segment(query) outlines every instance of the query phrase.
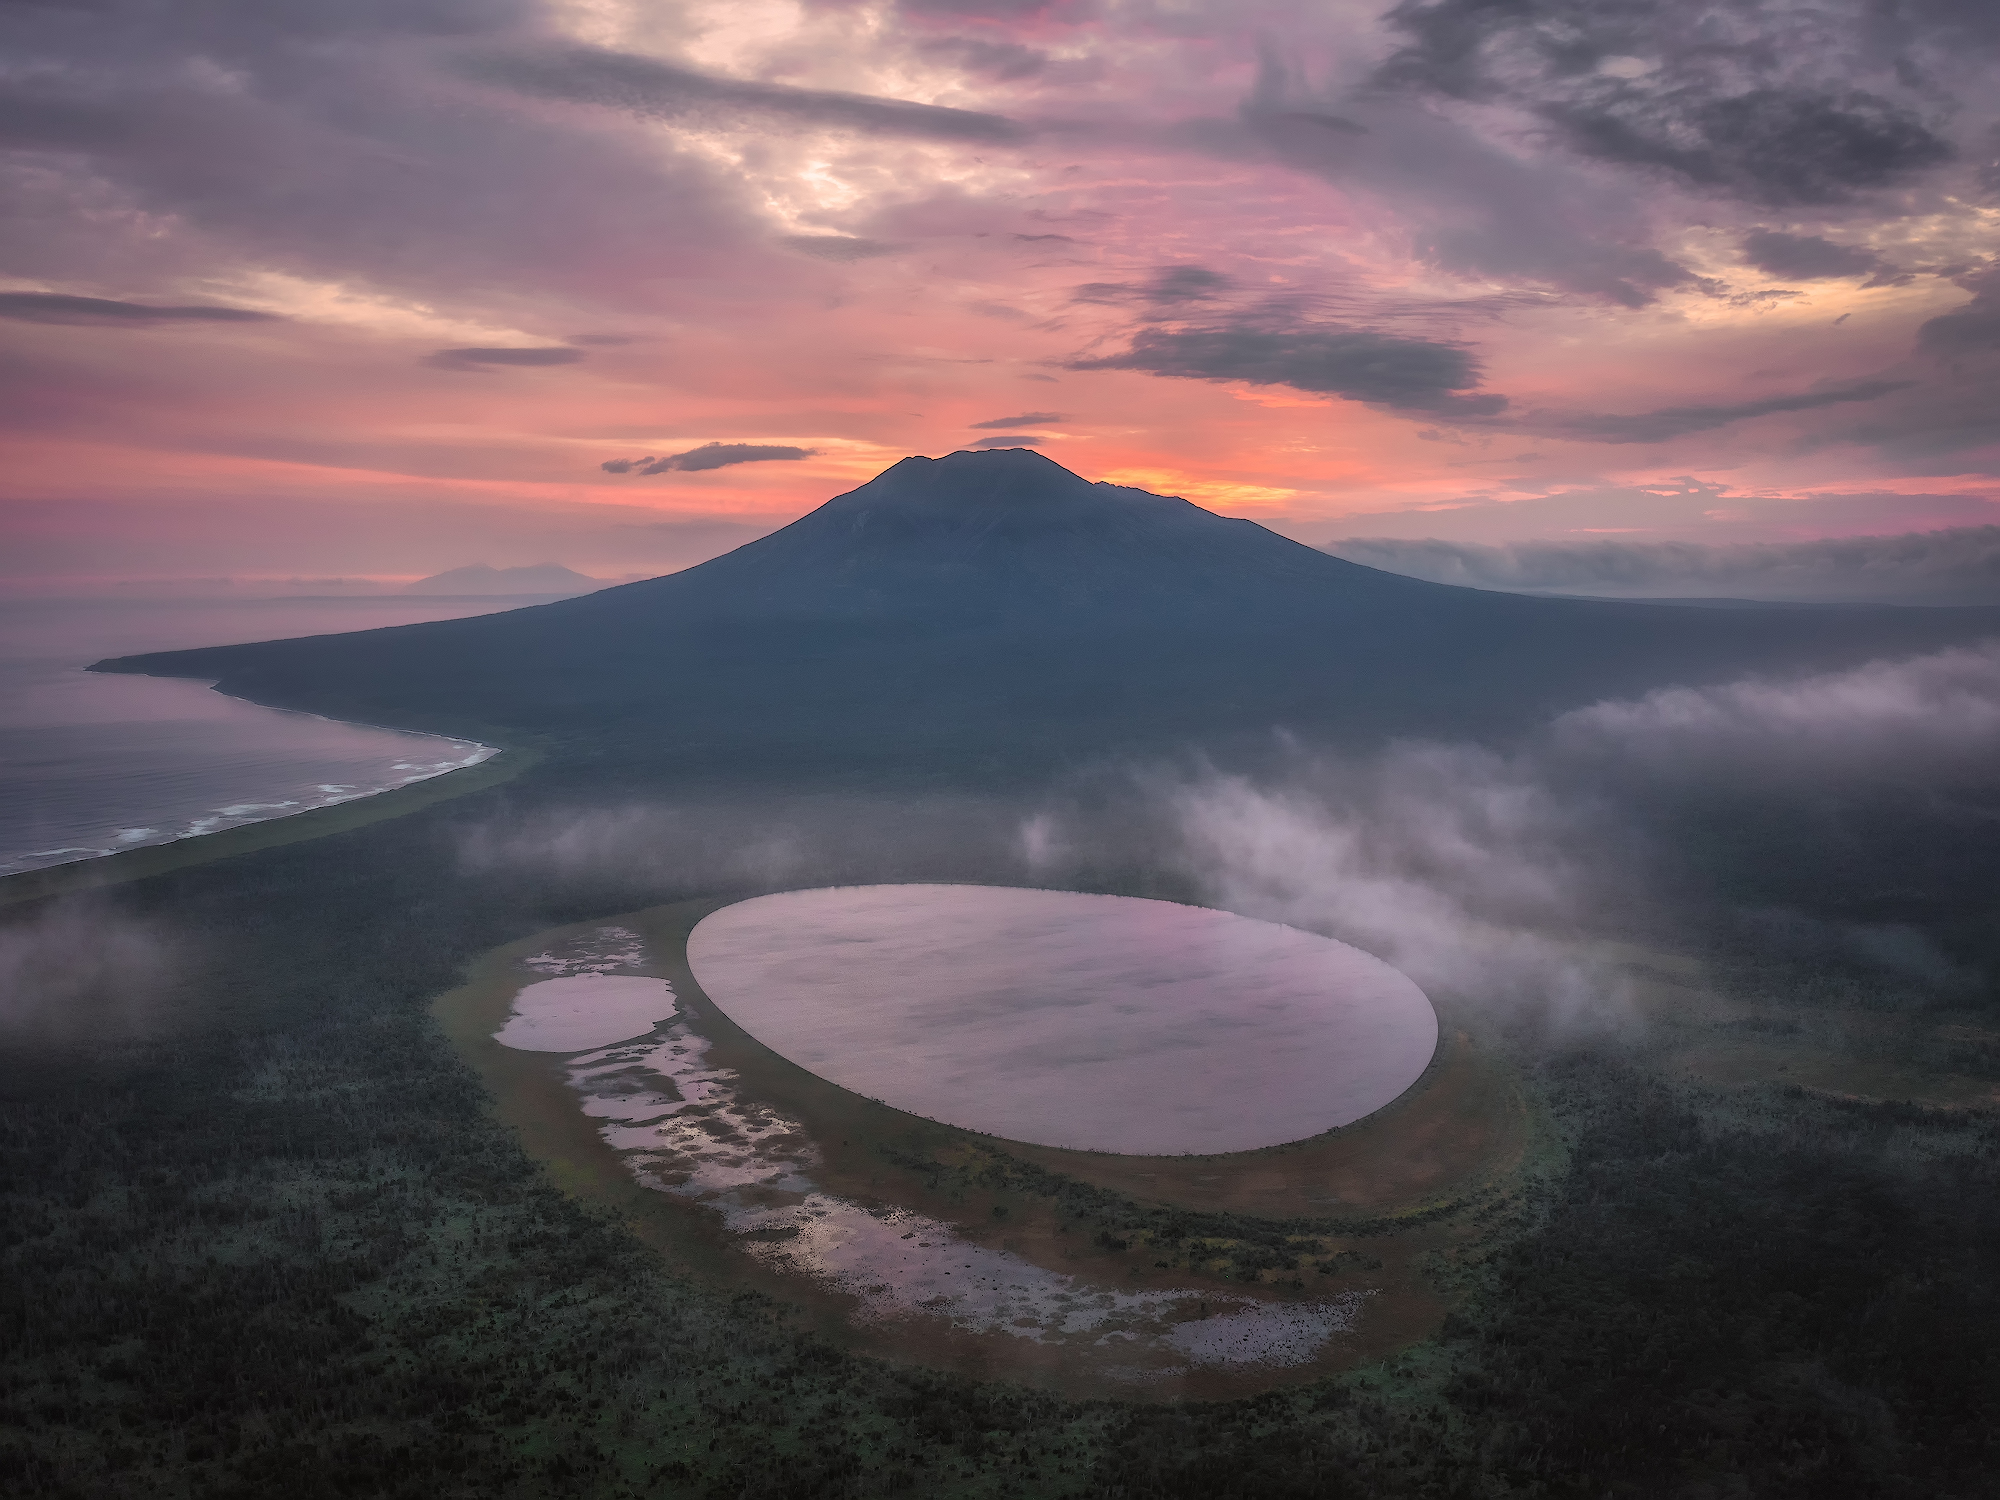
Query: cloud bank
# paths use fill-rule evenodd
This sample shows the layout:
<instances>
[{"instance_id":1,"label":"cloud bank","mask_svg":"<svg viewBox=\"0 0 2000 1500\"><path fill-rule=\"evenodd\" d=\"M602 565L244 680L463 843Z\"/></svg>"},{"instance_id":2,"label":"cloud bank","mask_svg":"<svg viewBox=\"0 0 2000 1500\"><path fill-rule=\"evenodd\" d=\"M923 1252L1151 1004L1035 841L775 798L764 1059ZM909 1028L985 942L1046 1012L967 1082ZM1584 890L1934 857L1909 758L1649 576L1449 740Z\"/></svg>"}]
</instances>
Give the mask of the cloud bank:
<instances>
[{"instance_id":1,"label":"cloud bank","mask_svg":"<svg viewBox=\"0 0 2000 1500\"><path fill-rule=\"evenodd\" d=\"M1735 598L1798 602L1854 602L1939 605L2000 604L2000 526L1975 526L1901 535L1834 538L1807 542L1721 545L1608 539L1487 545L1430 539L1348 538L1328 544L1325 550L1350 561L1436 582L1499 590L1639 598Z\"/></svg>"},{"instance_id":2,"label":"cloud bank","mask_svg":"<svg viewBox=\"0 0 2000 1500\"><path fill-rule=\"evenodd\" d=\"M1832 784L1912 785L1934 791L2000 781L2000 641L1902 660L1872 662L1848 671L1786 680L1750 680L1712 688L1662 688L1636 701L1603 703L1564 714L1551 726L1551 753L1560 764L1595 766L1603 777L1654 790L1707 783L1743 796L1746 791L1789 799L1810 796Z\"/></svg>"}]
</instances>

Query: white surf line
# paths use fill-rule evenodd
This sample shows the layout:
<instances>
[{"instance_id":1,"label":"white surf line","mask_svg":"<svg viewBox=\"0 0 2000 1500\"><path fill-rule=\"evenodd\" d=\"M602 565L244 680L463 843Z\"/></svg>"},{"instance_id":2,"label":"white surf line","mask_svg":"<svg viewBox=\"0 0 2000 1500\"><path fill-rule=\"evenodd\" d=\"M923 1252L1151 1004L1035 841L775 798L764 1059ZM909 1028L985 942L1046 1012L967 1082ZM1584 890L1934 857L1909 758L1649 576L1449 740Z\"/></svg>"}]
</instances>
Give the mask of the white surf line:
<instances>
[{"instance_id":1,"label":"white surf line","mask_svg":"<svg viewBox=\"0 0 2000 1500\"><path fill-rule=\"evenodd\" d=\"M1016 1254L967 1242L944 1222L907 1209L870 1208L822 1190L812 1177L822 1158L803 1125L740 1093L737 1073L708 1061L709 1044L678 1014L649 1033L574 1056L567 1070L583 1111L644 1186L694 1202L716 1213L746 1253L776 1269L797 1272L858 1300L863 1322L940 1319L968 1333L1001 1333L1039 1343L1077 1343L1150 1360L1111 1371L1134 1381L1161 1378L1195 1368L1304 1365L1318 1358L1329 1340L1354 1328L1370 1292L1306 1302L1269 1302L1234 1294L1190 1290L1123 1292L1041 1267ZM606 927L565 947L522 960L523 968L559 979L611 975L644 965L644 944L626 928Z\"/></svg>"},{"instance_id":2,"label":"white surf line","mask_svg":"<svg viewBox=\"0 0 2000 1500\"><path fill-rule=\"evenodd\" d=\"M318 796L270 802L237 802L210 808L204 815L193 817L179 831L165 832L154 826L115 829L113 843L105 846L73 846L24 852L0 859L0 877L48 869L145 847L157 847L378 796L477 765L504 752L499 748L474 741L346 721L274 708L269 712L290 713L320 721L434 739L469 752L459 758L422 763L407 758L390 764L388 770L409 773L371 785L317 783Z\"/></svg>"}]
</instances>

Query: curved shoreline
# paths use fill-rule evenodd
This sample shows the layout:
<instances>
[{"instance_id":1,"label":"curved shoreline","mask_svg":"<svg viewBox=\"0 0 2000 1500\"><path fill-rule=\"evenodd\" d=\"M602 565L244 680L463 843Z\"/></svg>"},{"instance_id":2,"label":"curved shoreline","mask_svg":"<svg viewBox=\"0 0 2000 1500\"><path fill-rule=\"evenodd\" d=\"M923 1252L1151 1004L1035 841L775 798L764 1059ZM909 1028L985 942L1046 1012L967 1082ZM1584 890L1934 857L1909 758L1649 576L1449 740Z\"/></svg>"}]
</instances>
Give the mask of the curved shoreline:
<instances>
[{"instance_id":1,"label":"curved shoreline","mask_svg":"<svg viewBox=\"0 0 2000 1500\"><path fill-rule=\"evenodd\" d=\"M230 828L0 876L0 907L143 879L215 860L337 834L418 811L433 804L499 784L536 765L542 757L535 749L489 745L495 753L470 766L438 773L404 785L340 802L243 824Z\"/></svg>"},{"instance_id":2,"label":"curved shoreline","mask_svg":"<svg viewBox=\"0 0 2000 1500\"><path fill-rule=\"evenodd\" d=\"M1427 1269L1433 1257L1468 1252L1495 1233L1490 1214L1546 1147L1536 1113L1507 1066L1455 1028L1416 1088L1366 1121L1290 1145L1208 1157L1111 1157L1022 1146L931 1122L849 1092L770 1051L722 1014L686 964L687 933L729 898L699 898L547 928L486 951L430 1007L439 1028L485 1083L487 1105L563 1192L621 1220L675 1272L729 1293L760 1293L838 1346L901 1363L1128 1403L1231 1399L1362 1368L1433 1336L1456 1295ZM515 1050L499 1040L522 990L543 981L574 943L612 933L628 948L620 970L670 985L677 1015L656 1034L589 1055ZM1033 1301L1038 1334L983 1300L998 1289ZM1251 1333L1271 1344L1269 1357L1245 1358L1238 1346ZM967 1299L957 1312L936 1310L925 1290ZM1075 1302L1079 1326L1050 1321L1064 1298ZM1105 1166L1141 1180L1099 1188ZM741 1197L756 1184L803 1200ZM1128 1323L1083 1326L1110 1308ZM625 1057L630 1048L665 1048L659 1056Z\"/></svg>"}]
</instances>

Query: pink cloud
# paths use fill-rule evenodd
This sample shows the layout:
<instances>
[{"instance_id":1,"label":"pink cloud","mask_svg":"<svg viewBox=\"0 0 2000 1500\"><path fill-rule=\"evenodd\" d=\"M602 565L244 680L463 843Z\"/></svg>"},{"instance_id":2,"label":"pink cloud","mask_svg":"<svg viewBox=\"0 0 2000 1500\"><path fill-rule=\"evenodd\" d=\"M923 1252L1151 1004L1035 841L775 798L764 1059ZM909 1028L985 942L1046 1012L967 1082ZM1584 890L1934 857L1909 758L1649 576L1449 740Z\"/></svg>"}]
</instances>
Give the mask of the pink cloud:
<instances>
[{"instance_id":1,"label":"pink cloud","mask_svg":"<svg viewBox=\"0 0 2000 1500\"><path fill-rule=\"evenodd\" d=\"M1613 71L1586 85L1508 62L1503 32L1481 54L1483 103L1370 6L1205 7L1124 20L1086 5L906 7L887 30L855 31L836 8L806 8L792 30L736 27L729 6L694 4L676 40L572 31L568 12L525 3L488 29L436 31L421 4L394 26L354 25L330 50L323 21L280 8L252 35L217 14L144 13L87 34L39 14L8 18L14 52L64 81L15 90L24 146L1 163L22 210L13 286L0 289L10 494L153 507L205 535L204 507L260 531L267 556L327 545L292 506L644 507L662 518L794 515L909 452L943 453L988 437L1035 437L1058 462L1309 531L1417 509L1483 535L1633 530L1720 539L1784 526L1772 495L1868 495L1843 525L1898 531L1964 522L1923 476L1964 475L1966 506L1998 492L2000 352L1986 348L1976 167L1905 131L1877 183L1860 159L1802 158L1788 199L1779 114L1768 167L1712 152L1663 172L1533 121L1697 105L1722 85L1663 33L1652 76ZM797 450L808 458L679 472L641 492L601 462L718 445ZM1903 130L1901 85L1834 49L1793 66L1892 101L1858 129ZM1971 98L1992 65L1916 33L1939 87ZM1619 498L1687 473L1736 497L1691 511ZM63 322L49 307L143 309ZM1817 255L1791 283L1779 251ZM228 87L201 58L256 86Z\"/></svg>"}]
</instances>

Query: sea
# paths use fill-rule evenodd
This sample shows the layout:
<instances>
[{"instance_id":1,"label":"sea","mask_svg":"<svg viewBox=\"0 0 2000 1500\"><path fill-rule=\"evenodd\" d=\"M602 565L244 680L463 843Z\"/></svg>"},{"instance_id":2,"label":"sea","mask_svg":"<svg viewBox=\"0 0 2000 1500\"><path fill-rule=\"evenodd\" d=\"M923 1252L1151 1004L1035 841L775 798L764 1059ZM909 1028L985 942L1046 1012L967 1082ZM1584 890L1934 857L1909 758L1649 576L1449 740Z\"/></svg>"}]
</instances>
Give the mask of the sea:
<instances>
[{"instance_id":1,"label":"sea","mask_svg":"<svg viewBox=\"0 0 2000 1500\"><path fill-rule=\"evenodd\" d=\"M94 660L134 653L296 637L461 617L543 602L542 598L361 596L324 598L0 599L0 876L192 837L365 797L471 766L500 752L479 743L344 722L242 702L200 682L87 672Z\"/></svg>"}]
</instances>

